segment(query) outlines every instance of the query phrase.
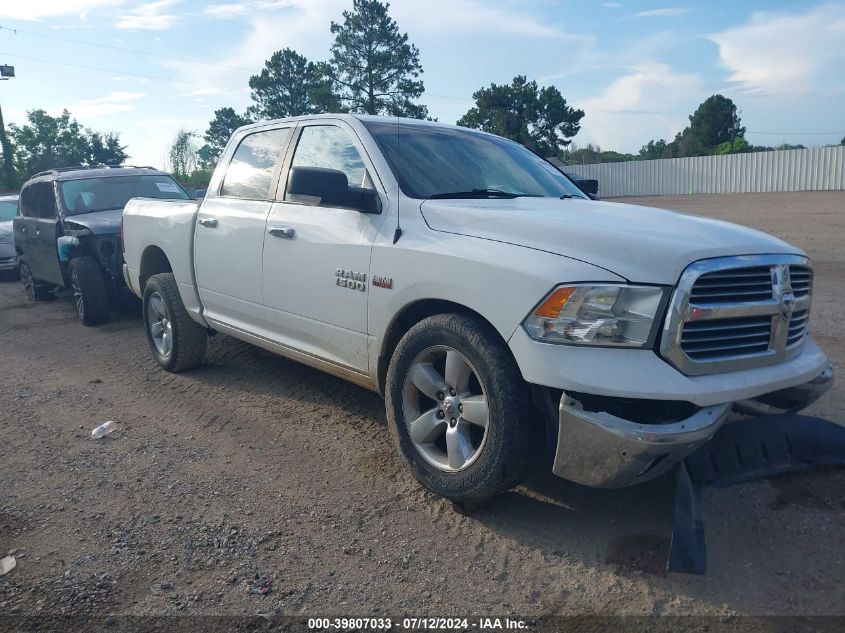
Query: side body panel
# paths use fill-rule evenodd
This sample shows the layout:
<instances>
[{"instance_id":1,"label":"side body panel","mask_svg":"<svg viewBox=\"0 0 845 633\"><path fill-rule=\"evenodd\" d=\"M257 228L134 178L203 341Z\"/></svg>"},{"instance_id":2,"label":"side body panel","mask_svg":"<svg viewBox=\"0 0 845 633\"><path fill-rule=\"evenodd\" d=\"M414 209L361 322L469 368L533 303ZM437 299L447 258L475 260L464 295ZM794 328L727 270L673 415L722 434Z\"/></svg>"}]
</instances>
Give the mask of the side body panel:
<instances>
[{"instance_id":1,"label":"side body panel","mask_svg":"<svg viewBox=\"0 0 845 633\"><path fill-rule=\"evenodd\" d=\"M143 292L139 279L143 254L150 249L160 249L166 256L171 266L185 306L194 319L204 324L201 304L196 289L192 257L194 228L199 203L192 201L167 201L136 198L129 201L123 214L124 256L127 267L128 284L133 292L140 297Z\"/></svg>"}]
</instances>

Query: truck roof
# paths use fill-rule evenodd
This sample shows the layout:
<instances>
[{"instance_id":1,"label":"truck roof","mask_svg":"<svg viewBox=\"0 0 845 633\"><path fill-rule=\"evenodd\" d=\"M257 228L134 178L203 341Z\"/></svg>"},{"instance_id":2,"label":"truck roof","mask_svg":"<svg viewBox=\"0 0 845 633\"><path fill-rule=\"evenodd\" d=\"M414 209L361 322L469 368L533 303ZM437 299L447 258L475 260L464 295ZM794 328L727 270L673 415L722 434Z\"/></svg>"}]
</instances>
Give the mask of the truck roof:
<instances>
[{"instance_id":1,"label":"truck roof","mask_svg":"<svg viewBox=\"0 0 845 633\"><path fill-rule=\"evenodd\" d=\"M261 128L273 124L317 120L322 119L343 120L349 122L357 121L364 122L396 122L405 125L413 125L435 127L454 128L461 127L454 125L435 121L431 121L411 118L376 115L343 113L328 113L320 114L306 115L261 121L243 126L239 130L245 130L256 128ZM472 130L479 132L479 130Z\"/></svg>"}]
</instances>

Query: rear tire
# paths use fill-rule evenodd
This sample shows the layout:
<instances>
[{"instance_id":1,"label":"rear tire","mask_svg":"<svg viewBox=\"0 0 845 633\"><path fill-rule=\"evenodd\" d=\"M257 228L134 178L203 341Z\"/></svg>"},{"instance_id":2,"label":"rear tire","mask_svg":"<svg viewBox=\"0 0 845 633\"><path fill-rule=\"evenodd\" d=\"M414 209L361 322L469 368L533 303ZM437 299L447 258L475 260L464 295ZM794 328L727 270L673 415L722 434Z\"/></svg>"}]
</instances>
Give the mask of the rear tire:
<instances>
[{"instance_id":1,"label":"rear tire","mask_svg":"<svg viewBox=\"0 0 845 633\"><path fill-rule=\"evenodd\" d=\"M149 278L144 289L143 304L143 313L145 333L153 356L159 365L164 369L171 372L178 372L196 367L203 363L206 355L208 335L207 330L193 320L188 313L180 296L173 273L161 273Z\"/></svg>"},{"instance_id":2,"label":"rear tire","mask_svg":"<svg viewBox=\"0 0 845 633\"><path fill-rule=\"evenodd\" d=\"M70 262L71 282L77 315L81 322L87 326L97 325L108 321L110 316L110 305L108 291L102 271L95 257L88 256L74 257Z\"/></svg>"},{"instance_id":3,"label":"rear tire","mask_svg":"<svg viewBox=\"0 0 845 633\"><path fill-rule=\"evenodd\" d=\"M400 340L390 362L386 383L386 407L389 424L396 445L413 474L424 487L440 496L469 508L508 490L521 480L528 468L534 443L529 425L533 414L528 389L512 356L499 335L489 324L463 314L442 314L426 318L412 327Z\"/></svg>"},{"instance_id":4,"label":"rear tire","mask_svg":"<svg viewBox=\"0 0 845 633\"><path fill-rule=\"evenodd\" d=\"M50 290L49 286L39 283L33 278L31 268L26 257L19 257L19 276L23 284L28 297L32 301L44 301L50 299Z\"/></svg>"}]
</instances>

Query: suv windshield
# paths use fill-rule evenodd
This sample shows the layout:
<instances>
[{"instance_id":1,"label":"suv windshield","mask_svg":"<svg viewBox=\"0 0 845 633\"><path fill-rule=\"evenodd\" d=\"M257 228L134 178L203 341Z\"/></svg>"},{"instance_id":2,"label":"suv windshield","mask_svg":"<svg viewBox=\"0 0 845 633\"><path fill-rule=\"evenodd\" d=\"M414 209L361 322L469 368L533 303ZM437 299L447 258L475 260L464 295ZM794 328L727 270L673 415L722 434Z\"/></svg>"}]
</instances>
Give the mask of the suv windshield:
<instances>
[{"instance_id":1,"label":"suv windshield","mask_svg":"<svg viewBox=\"0 0 845 633\"><path fill-rule=\"evenodd\" d=\"M551 164L517 143L495 136L466 129L403 123L392 120L363 122L384 155L404 194L414 198L505 198L521 196L550 197L585 197L583 193Z\"/></svg>"},{"instance_id":2,"label":"suv windshield","mask_svg":"<svg viewBox=\"0 0 845 633\"><path fill-rule=\"evenodd\" d=\"M17 201L11 200L0 200L0 222L4 221L13 220L17 212Z\"/></svg>"},{"instance_id":3,"label":"suv windshield","mask_svg":"<svg viewBox=\"0 0 845 633\"><path fill-rule=\"evenodd\" d=\"M134 176L107 176L66 181L59 183L65 211L68 216L105 210L122 209L131 198L138 197L188 200L190 197L174 179L167 175L138 175Z\"/></svg>"}]
</instances>

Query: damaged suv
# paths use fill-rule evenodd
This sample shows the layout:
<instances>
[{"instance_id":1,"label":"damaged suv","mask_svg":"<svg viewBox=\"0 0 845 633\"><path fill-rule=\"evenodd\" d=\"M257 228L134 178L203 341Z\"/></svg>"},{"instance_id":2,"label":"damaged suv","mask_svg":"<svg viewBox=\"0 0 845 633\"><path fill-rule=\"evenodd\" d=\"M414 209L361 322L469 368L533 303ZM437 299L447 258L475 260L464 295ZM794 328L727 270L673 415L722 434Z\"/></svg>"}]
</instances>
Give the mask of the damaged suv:
<instances>
[{"instance_id":1,"label":"damaged suv","mask_svg":"<svg viewBox=\"0 0 845 633\"><path fill-rule=\"evenodd\" d=\"M108 321L111 307L125 290L121 269L120 228L123 208L128 200L134 197L189 200L189 196L169 174L147 167L71 167L44 171L33 176L22 188L17 216L14 221L14 243L21 280L31 300L45 300L55 289L70 289L73 293L78 317L86 325L94 325Z\"/></svg>"}]
</instances>

